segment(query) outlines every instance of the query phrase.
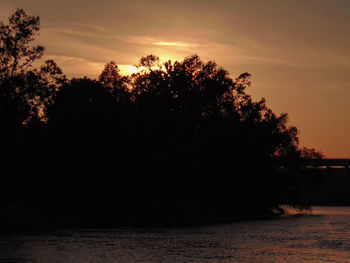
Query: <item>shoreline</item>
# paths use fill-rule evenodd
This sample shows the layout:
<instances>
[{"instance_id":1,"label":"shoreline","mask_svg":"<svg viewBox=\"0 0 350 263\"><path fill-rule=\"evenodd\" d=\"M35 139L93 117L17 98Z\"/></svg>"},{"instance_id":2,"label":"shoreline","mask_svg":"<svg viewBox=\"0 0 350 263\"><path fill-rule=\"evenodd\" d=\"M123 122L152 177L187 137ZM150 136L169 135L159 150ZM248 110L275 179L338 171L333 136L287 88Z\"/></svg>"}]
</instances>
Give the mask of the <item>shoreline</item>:
<instances>
[{"instance_id":1,"label":"shoreline","mask_svg":"<svg viewBox=\"0 0 350 263\"><path fill-rule=\"evenodd\" d=\"M304 216L302 215L279 215L271 213L243 213L227 216L222 216L218 215L214 216L186 216L182 215L170 217L166 216L162 216L151 218L140 218L122 219L115 217L108 217L104 215L94 216L71 215L54 213L41 213L35 214L31 214L11 215L0 214L0 233L3 234L23 232L42 231L47 231L65 228L81 228L85 229L94 228L98 229L127 227L134 228L180 228L197 227L215 225L226 224L238 222L245 222L259 220L266 220L279 219L296 216ZM105 220L100 220L102 216Z\"/></svg>"},{"instance_id":2,"label":"shoreline","mask_svg":"<svg viewBox=\"0 0 350 263\"><path fill-rule=\"evenodd\" d=\"M227 224L238 222L246 222L260 220L287 219L295 217L314 216L313 211L313 207L321 206L320 205L310 206L310 209L301 210L296 213L291 213L279 214L271 212L244 212L228 215L222 215L218 214L210 216L193 216L179 215L175 216L161 215L151 217L139 217L135 216L127 218L122 218L115 215L100 214L98 215L76 215L54 212L48 212L36 211L29 213L22 212L12 213L5 213L3 210L0 214L0 234L8 234L21 232L44 231L59 229L83 228L84 229L122 228L126 227L135 228L183 228ZM322 205L324 207L337 207L332 205Z\"/></svg>"}]
</instances>

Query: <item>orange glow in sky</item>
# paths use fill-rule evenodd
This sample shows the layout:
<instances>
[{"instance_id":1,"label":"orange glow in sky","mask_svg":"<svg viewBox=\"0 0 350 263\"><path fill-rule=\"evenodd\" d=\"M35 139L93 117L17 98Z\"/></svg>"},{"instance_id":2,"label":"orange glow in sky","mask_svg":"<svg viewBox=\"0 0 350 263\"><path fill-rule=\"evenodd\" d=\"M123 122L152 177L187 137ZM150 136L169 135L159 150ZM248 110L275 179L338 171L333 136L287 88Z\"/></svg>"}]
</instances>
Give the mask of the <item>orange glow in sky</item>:
<instances>
[{"instance_id":1,"label":"orange glow in sky","mask_svg":"<svg viewBox=\"0 0 350 263\"><path fill-rule=\"evenodd\" d=\"M18 8L23 8L28 14L41 16L41 30L38 42L46 47L45 58L53 58L68 77L88 76L94 78L98 76L107 62L113 60L119 65L122 74L131 74L138 71L133 65L138 64L140 57L150 54L158 55L162 60L180 60L189 55L198 54L204 61L213 60L235 76L247 71L252 74L252 87L248 91L255 99L266 98L268 106L278 113L289 112L290 124L296 126L300 131L301 145L322 150L327 157L350 158L350 67L350 0L283 0L220 0L216 1L202 0L181 0L175 1L157 0L141 1L137 0L119 1L106 0L94 1L77 0L73 1L17 0L1 0L0 20L4 21Z\"/></svg>"}]
</instances>

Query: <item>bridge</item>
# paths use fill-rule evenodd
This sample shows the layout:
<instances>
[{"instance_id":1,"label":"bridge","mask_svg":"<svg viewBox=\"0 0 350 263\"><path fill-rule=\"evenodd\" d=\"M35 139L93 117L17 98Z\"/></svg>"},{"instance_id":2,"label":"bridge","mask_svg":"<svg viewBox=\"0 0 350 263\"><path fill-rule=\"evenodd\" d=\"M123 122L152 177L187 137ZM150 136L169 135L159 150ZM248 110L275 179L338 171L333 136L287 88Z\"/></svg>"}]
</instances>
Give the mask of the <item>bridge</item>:
<instances>
[{"instance_id":1,"label":"bridge","mask_svg":"<svg viewBox=\"0 0 350 263\"><path fill-rule=\"evenodd\" d=\"M321 168L344 168L348 169L350 165L350 159L308 159L306 160L305 161L305 165L306 167Z\"/></svg>"}]
</instances>

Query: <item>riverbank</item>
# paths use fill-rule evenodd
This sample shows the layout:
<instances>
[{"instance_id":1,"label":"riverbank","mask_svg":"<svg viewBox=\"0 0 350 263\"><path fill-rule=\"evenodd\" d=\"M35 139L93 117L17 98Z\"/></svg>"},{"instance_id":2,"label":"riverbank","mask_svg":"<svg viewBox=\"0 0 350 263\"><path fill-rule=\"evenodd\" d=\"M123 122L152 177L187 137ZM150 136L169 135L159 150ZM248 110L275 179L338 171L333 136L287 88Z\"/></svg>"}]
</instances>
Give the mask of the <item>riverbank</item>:
<instances>
[{"instance_id":1,"label":"riverbank","mask_svg":"<svg viewBox=\"0 0 350 263\"><path fill-rule=\"evenodd\" d=\"M54 229L57 228L104 228L127 227L146 227L155 228L162 227L167 228L186 227L221 224L242 221L247 221L277 218L281 216L275 212L270 210L260 211L240 211L236 213L222 215L216 214L203 216L197 215L179 215L169 216L160 214L149 217L144 216L134 217L119 217L116 215L107 214L93 215L82 215L53 212L45 212L37 210L29 211L25 209L21 210L12 208L7 210L2 209L0 215L0 233L17 232L22 232Z\"/></svg>"}]
</instances>

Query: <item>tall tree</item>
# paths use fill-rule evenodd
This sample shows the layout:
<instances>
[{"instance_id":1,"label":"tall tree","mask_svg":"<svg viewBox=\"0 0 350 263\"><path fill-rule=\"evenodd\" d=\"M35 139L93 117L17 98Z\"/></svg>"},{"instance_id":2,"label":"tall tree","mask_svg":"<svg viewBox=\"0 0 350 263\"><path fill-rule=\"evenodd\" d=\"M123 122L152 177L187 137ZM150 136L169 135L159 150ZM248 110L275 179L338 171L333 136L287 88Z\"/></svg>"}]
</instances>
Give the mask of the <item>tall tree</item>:
<instances>
[{"instance_id":1,"label":"tall tree","mask_svg":"<svg viewBox=\"0 0 350 263\"><path fill-rule=\"evenodd\" d=\"M120 74L120 70L117 64L113 61L107 63L99 77L99 82L114 96L117 101L122 101L120 100L127 99L128 101L130 94L128 90L129 83L129 79L127 76L123 76Z\"/></svg>"},{"instance_id":2,"label":"tall tree","mask_svg":"<svg viewBox=\"0 0 350 263\"><path fill-rule=\"evenodd\" d=\"M39 143L40 136L35 133L35 129L24 129L25 126L32 126L36 123L38 128L41 127L42 121L46 121L46 110L48 105L52 104L54 98L56 93L65 83L66 79L61 70L53 60L48 60L39 68L33 68L33 63L43 57L44 47L32 44L38 34L40 27L40 20L38 16L32 16L28 15L21 9L17 9L10 17L7 25L0 21L0 127L0 160L3 164L0 171L4 178L14 181L17 180L11 175L15 173L15 167L18 167L17 163L25 161L32 166L35 161L23 153L32 153ZM28 165L25 169L30 169ZM6 187L6 183L2 184Z\"/></svg>"},{"instance_id":3,"label":"tall tree","mask_svg":"<svg viewBox=\"0 0 350 263\"><path fill-rule=\"evenodd\" d=\"M8 24L0 23L0 97L1 105L0 112L3 120L11 121L17 125L27 122L34 117L44 120L45 110L45 106L53 101L53 96L66 80L61 70L53 60L48 60L38 69L33 69L33 63L37 60L43 57L44 47L32 44L39 32L40 26L40 18L37 16L31 16L25 13L24 9L18 9L9 18Z\"/></svg>"},{"instance_id":4,"label":"tall tree","mask_svg":"<svg viewBox=\"0 0 350 263\"><path fill-rule=\"evenodd\" d=\"M26 71L30 69L34 61L41 58L43 55L44 49L41 45L30 46L30 44L38 34L40 27L40 18L37 16L28 16L23 9L17 9L15 13L10 16L8 25L5 25L2 21L0 24L0 81L10 77L25 73Z\"/></svg>"}]
</instances>

